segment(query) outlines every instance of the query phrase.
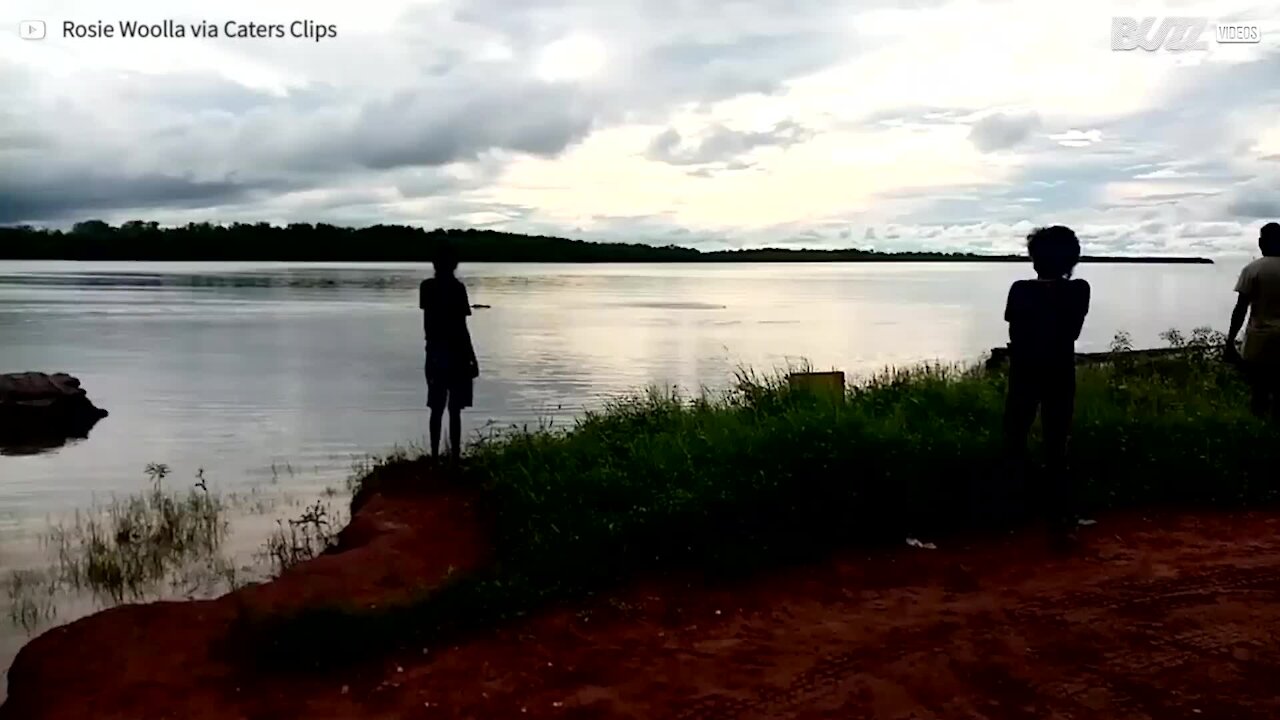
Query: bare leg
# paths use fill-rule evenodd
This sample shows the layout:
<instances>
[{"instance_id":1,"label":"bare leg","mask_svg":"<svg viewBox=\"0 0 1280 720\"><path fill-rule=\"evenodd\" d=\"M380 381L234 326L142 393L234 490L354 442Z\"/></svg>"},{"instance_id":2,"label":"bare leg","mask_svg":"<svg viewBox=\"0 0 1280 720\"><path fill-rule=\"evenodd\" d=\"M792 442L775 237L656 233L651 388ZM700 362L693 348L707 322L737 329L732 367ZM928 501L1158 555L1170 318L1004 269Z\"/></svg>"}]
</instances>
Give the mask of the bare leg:
<instances>
[{"instance_id":1,"label":"bare leg","mask_svg":"<svg viewBox=\"0 0 1280 720\"><path fill-rule=\"evenodd\" d=\"M443 414L444 412L444 407L431 408L429 424L432 456L438 458L440 446Z\"/></svg>"},{"instance_id":2,"label":"bare leg","mask_svg":"<svg viewBox=\"0 0 1280 720\"><path fill-rule=\"evenodd\" d=\"M452 459L456 461L460 459L461 447L461 408L450 408L450 450Z\"/></svg>"},{"instance_id":3,"label":"bare leg","mask_svg":"<svg viewBox=\"0 0 1280 720\"><path fill-rule=\"evenodd\" d=\"M1024 483L1027 466L1027 441L1040 403L1039 388L1035 380L1015 370L1010 372L1003 422L1003 441L1007 470L1015 476L1015 482Z\"/></svg>"},{"instance_id":4,"label":"bare leg","mask_svg":"<svg viewBox=\"0 0 1280 720\"><path fill-rule=\"evenodd\" d=\"M1067 470L1068 441L1074 413L1074 376L1065 376L1061 379L1055 378L1052 387L1046 389L1046 400L1042 409L1042 423L1048 475L1045 479L1046 501L1046 510L1049 517L1063 523L1073 523L1077 518L1075 495Z\"/></svg>"}]
</instances>

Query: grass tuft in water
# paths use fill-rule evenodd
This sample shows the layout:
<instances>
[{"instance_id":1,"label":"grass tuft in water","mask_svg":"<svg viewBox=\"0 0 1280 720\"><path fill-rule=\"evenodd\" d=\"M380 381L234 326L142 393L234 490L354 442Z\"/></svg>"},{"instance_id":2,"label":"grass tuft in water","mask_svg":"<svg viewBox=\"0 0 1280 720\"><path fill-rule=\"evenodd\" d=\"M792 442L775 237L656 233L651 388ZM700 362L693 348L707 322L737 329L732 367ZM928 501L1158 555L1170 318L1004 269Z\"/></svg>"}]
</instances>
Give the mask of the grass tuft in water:
<instances>
[{"instance_id":1,"label":"grass tuft in water","mask_svg":"<svg viewBox=\"0 0 1280 720\"><path fill-rule=\"evenodd\" d=\"M216 590L237 588L244 582L236 568L222 556L221 547L229 529L222 498L209 490L202 469L196 473L196 482L184 492L169 490L163 483L170 474L169 466L152 463L145 468L152 485L147 491L77 511L70 521L53 523L42 539L53 557L50 568L10 571L6 584L11 621L29 630L57 617L58 605L69 596L86 594L101 606L153 599L162 595L190 597L211 595Z\"/></svg>"},{"instance_id":2,"label":"grass tuft in water","mask_svg":"<svg viewBox=\"0 0 1280 720\"><path fill-rule=\"evenodd\" d=\"M53 526L48 538L57 555L58 580L62 585L77 590L85 590L116 603L146 597L162 581L176 574L192 562L217 556L228 529L221 498L209 491L202 472L197 472L197 482L184 493L170 491L162 484L171 471L165 464L149 464L145 470L153 485L149 491L108 503L85 512L77 511L72 522Z\"/></svg>"},{"instance_id":3,"label":"grass tuft in water","mask_svg":"<svg viewBox=\"0 0 1280 720\"><path fill-rule=\"evenodd\" d=\"M338 518L331 518L330 508L318 499L314 504L306 508L298 518L283 521L277 520L277 526L268 538L261 554L271 566L274 574L278 576L294 566L318 556L335 546L343 522Z\"/></svg>"},{"instance_id":4,"label":"grass tuft in water","mask_svg":"<svg viewBox=\"0 0 1280 720\"><path fill-rule=\"evenodd\" d=\"M11 623L26 630L31 630L57 617L57 584L51 581L46 572L35 570L15 570L10 573L8 581L5 585L8 598L9 616Z\"/></svg>"}]
</instances>

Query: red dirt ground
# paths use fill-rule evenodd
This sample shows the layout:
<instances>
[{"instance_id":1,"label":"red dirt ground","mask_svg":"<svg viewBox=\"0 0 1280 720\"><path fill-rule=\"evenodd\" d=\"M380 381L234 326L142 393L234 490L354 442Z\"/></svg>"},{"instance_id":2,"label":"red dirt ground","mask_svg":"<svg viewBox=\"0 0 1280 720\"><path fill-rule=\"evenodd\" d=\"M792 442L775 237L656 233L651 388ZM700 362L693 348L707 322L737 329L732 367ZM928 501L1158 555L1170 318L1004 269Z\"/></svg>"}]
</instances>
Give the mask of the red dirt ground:
<instances>
[{"instance_id":1,"label":"red dirt ground","mask_svg":"<svg viewBox=\"0 0 1280 720\"><path fill-rule=\"evenodd\" d=\"M374 603L441 575L449 564L464 570L485 563L483 524L467 499L441 493L372 497L346 532L343 552L301 566L280 580L216 600L116 608L48 632L25 647L10 672L10 698L0 710L1 720L98 719L454 718L624 718L674 720L794 718L988 719L1107 718L1278 718L1280 706L1280 513L1108 517L1087 534L1083 548L1068 556L1052 556L1036 532L927 550L849 553L821 564L770 574L731 588L706 589L689 583L647 581L579 608L555 610L453 646L425 648L345 671L302 677L256 677L213 659L210 649L245 605L279 608L338 596Z\"/></svg>"}]
</instances>

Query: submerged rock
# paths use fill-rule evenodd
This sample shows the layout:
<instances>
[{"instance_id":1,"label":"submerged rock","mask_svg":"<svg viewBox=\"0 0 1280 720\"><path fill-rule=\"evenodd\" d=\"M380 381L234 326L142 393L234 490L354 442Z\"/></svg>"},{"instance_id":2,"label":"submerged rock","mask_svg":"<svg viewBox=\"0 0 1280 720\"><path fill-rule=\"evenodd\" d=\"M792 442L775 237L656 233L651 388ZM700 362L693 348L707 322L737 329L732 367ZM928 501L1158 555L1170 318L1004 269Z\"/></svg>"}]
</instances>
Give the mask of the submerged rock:
<instances>
[{"instance_id":1,"label":"submerged rock","mask_svg":"<svg viewBox=\"0 0 1280 720\"><path fill-rule=\"evenodd\" d=\"M36 451L60 446L70 439L87 437L89 430L108 413L91 402L77 378L64 373L49 374L36 372L0 374L0 449L11 452Z\"/></svg>"}]
</instances>

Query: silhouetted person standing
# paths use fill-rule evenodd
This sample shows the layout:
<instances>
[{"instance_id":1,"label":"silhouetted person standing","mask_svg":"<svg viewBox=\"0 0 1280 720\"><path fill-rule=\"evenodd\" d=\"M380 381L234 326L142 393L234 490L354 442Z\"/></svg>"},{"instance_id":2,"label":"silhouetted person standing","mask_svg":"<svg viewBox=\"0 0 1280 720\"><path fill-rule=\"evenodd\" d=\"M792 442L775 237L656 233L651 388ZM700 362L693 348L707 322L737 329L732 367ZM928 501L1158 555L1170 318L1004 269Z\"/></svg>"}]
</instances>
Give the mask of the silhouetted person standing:
<instances>
[{"instance_id":1,"label":"silhouetted person standing","mask_svg":"<svg viewBox=\"0 0 1280 720\"><path fill-rule=\"evenodd\" d=\"M458 262L455 251L446 245L439 247L434 262L435 277L424 280L419 288L426 348L425 375L428 391L427 405L430 409L430 436L432 455L438 458L443 414L448 409L450 424L450 453L453 460L459 460L461 449L461 411L472 404L474 379L479 375L478 363L466 323L471 311L465 286L455 275Z\"/></svg>"},{"instance_id":2,"label":"silhouetted person standing","mask_svg":"<svg viewBox=\"0 0 1280 720\"><path fill-rule=\"evenodd\" d=\"M1226 349L1228 359L1241 360L1236 347L1236 339L1248 315L1248 321L1242 358L1245 371L1252 387L1252 411L1260 417L1268 417L1280 422L1280 224L1272 222L1262 226L1259 243L1263 256L1247 265L1242 271L1235 289L1239 296L1232 315Z\"/></svg>"},{"instance_id":3,"label":"silhouetted person standing","mask_svg":"<svg viewBox=\"0 0 1280 720\"><path fill-rule=\"evenodd\" d=\"M1037 279L1016 281L1010 288L1004 317L1009 324L1009 372L1004 424L1005 448L1019 476L1026 477L1028 435L1039 410L1049 476L1039 490L1055 541L1072 539L1078 518L1074 494L1066 476L1067 444L1074 411L1075 388L1075 345L1089 309L1091 290L1086 280L1070 278L1082 252L1074 231L1062 225L1035 229L1028 237L1028 247Z\"/></svg>"}]
</instances>

